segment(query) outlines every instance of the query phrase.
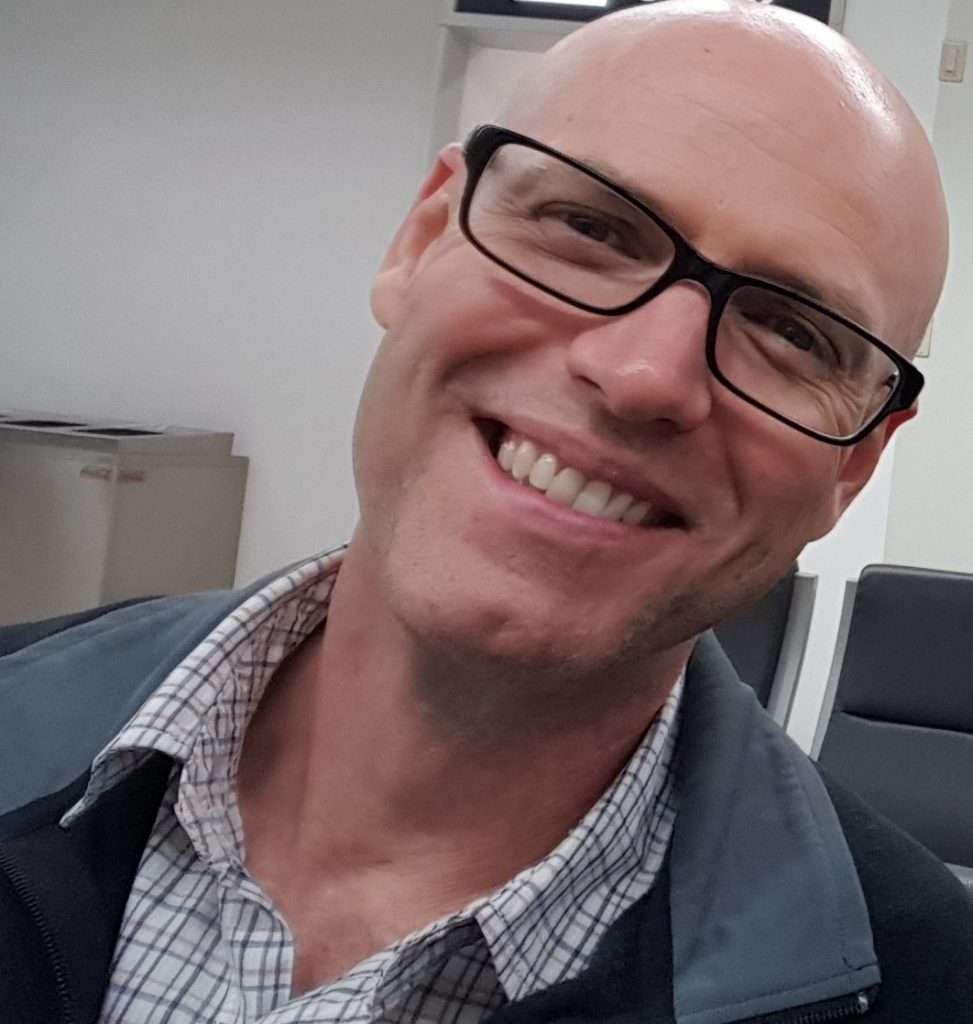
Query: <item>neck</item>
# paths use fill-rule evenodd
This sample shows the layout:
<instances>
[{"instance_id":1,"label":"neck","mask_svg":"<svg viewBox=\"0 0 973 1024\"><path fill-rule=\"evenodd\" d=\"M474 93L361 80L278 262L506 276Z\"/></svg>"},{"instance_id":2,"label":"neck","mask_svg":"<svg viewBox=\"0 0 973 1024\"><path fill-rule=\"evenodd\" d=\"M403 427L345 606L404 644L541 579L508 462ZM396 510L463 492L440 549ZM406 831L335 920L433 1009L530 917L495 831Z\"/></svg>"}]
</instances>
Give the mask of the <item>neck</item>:
<instances>
[{"instance_id":1,"label":"neck","mask_svg":"<svg viewBox=\"0 0 973 1024\"><path fill-rule=\"evenodd\" d=\"M392 865L401 875L425 875L422 883L437 890L440 903L461 902L495 887L550 851L585 814L628 760L661 707L685 663L685 649L640 666L637 685L628 679L566 680L538 687L535 672L516 679L517 669L427 650L375 596L381 588L360 548L353 542L336 582L325 631L306 642L276 676L249 727L240 770L240 798L249 846L271 835L312 876L328 877ZM597 698L579 702L576 694Z\"/></svg>"}]
</instances>

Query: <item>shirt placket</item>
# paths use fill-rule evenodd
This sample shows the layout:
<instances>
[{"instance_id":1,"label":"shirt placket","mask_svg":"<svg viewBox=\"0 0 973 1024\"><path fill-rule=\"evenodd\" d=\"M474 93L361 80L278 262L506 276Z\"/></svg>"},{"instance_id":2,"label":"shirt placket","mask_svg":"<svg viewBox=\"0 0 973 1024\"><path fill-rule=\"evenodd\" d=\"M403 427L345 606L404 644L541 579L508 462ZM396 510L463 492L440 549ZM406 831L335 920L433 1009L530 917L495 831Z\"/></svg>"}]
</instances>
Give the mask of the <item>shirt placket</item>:
<instances>
[{"instance_id":1,"label":"shirt placket","mask_svg":"<svg viewBox=\"0 0 973 1024\"><path fill-rule=\"evenodd\" d=\"M290 1000L295 958L293 940L288 927L260 886L240 867L232 867L224 871L219 881L220 928L237 982L242 1004L242 1021L251 1022L259 1021Z\"/></svg>"}]
</instances>

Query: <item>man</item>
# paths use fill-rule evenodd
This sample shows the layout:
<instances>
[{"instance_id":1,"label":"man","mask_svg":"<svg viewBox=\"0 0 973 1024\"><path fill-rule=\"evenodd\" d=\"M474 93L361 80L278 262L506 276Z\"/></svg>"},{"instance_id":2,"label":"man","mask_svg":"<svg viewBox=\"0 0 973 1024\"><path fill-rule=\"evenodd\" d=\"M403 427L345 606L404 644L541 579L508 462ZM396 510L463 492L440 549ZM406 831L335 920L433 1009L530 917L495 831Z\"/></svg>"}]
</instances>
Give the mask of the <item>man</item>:
<instances>
[{"instance_id":1,"label":"man","mask_svg":"<svg viewBox=\"0 0 973 1024\"><path fill-rule=\"evenodd\" d=\"M942 287L946 254L945 209L934 161L919 125L892 86L839 36L800 16L735 0L676 1L599 20L553 48L499 121L442 152L373 283L373 313L386 332L362 397L353 452L362 519L349 545L237 593L155 601L8 634L3 676L4 818L0 819L0 990L5 1022L374 1021L824 1021L862 1015L877 1023L967 1020L973 994L973 920L961 887L933 857L817 774L736 679L706 629L779 579L806 542L827 533L868 479L892 432L912 415L921 380L909 364Z\"/></svg>"}]
</instances>

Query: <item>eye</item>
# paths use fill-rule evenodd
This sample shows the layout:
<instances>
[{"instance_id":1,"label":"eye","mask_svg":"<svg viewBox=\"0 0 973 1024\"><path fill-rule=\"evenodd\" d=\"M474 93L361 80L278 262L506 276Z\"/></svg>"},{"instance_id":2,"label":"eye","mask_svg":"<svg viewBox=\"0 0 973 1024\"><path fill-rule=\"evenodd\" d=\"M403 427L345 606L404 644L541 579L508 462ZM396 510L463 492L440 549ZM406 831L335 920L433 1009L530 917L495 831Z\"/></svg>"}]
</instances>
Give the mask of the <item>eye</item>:
<instances>
[{"instance_id":1,"label":"eye","mask_svg":"<svg viewBox=\"0 0 973 1024\"><path fill-rule=\"evenodd\" d=\"M783 318L778 318L767 325L781 338L802 351L810 351L819 343L815 333L804 325L796 321Z\"/></svg>"},{"instance_id":2,"label":"eye","mask_svg":"<svg viewBox=\"0 0 973 1024\"><path fill-rule=\"evenodd\" d=\"M821 361L833 364L839 361L834 345L817 329L803 319L782 311L750 309L744 313L746 320L761 331L765 336L769 334L775 341L782 341L793 350L804 352Z\"/></svg>"},{"instance_id":3,"label":"eye","mask_svg":"<svg viewBox=\"0 0 973 1024\"><path fill-rule=\"evenodd\" d=\"M581 213L566 213L563 218L565 224L575 231L595 241L604 243L613 240L613 230L604 220L600 220L592 216Z\"/></svg>"},{"instance_id":4,"label":"eye","mask_svg":"<svg viewBox=\"0 0 973 1024\"><path fill-rule=\"evenodd\" d=\"M614 250L628 256L636 256L635 232L633 228L615 218L590 208L560 204L548 204L540 213L540 218L555 222L559 228L563 227L572 235Z\"/></svg>"}]
</instances>

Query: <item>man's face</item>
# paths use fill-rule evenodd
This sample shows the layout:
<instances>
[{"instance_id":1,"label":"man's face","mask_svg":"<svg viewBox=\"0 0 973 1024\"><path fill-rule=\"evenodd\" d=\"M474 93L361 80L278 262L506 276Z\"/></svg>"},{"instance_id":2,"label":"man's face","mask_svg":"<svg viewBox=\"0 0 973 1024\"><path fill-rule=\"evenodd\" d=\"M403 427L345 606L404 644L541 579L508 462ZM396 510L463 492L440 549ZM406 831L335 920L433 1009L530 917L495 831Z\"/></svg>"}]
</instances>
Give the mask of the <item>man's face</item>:
<instances>
[{"instance_id":1,"label":"man's face","mask_svg":"<svg viewBox=\"0 0 973 1024\"><path fill-rule=\"evenodd\" d=\"M457 229L456 214L464 178L462 159L451 149L433 174L375 285L373 309L387 331L367 384L356 429L355 466L362 511L361 534L380 566L395 613L423 638L520 662L591 670L678 646L783 576L805 543L828 531L871 473L885 438L882 428L851 450L828 446L777 422L725 390L707 370L704 347L709 297L699 285L679 282L630 315L607 317L581 312L517 280L476 251ZM655 206L700 252L724 266L779 281L811 280L827 300L849 292L866 314L865 326L893 343L909 332L908 315L889 300L906 286L882 198L872 189L855 118L811 116L766 82L718 64L696 69L664 42L641 51L652 80L616 67L609 84L597 65L539 104L512 126L581 161L615 170L628 187L655 199ZM530 441L591 481L604 481L649 503L646 520L636 526L598 518L554 502L497 465L497 446L507 436Z\"/></svg>"}]
</instances>

